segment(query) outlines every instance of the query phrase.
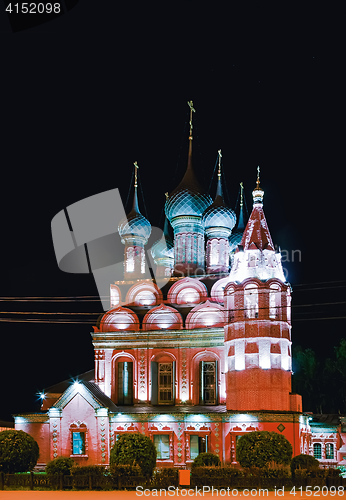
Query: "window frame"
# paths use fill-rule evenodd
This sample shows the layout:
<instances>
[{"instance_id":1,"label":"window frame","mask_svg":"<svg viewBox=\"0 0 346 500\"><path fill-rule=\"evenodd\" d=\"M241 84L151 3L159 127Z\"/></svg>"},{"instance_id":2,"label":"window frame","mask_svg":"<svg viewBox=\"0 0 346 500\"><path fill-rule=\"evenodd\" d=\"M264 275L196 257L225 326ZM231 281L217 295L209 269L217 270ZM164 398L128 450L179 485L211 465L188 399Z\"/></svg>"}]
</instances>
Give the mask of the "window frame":
<instances>
[{"instance_id":1,"label":"window frame","mask_svg":"<svg viewBox=\"0 0 346 500\"><path fill-rule=\"evenodd\" d=\"M175 398L176 376L176 361L172 359L168 361L163 361L159 359L156 361L151 361L151 404L155 405L166 406L175 404ZM171 364L172 368L171 374L171 400L160 400L160 365Z\"/></svg>"},{"instance_id":2,"label":"window frame","mask_svg":"<svg viewBox=\"0 0 346 500\"><path fill-rule=\"evenodd\" d=\"M191 462L193 462L194 458L191 458L191 436L197 436L200 438L205 438L206 440L206 449L207 453L209 449L210 452L212 452L211 443L211 431L209 430L201 431L195 430L197 431L191 431L187 430L189 431L185 431L185 443L188 443L188 453L186 453L186 463ZM201 453L201 451L198 452Z\"/></svg>"},{"instance_id":3,"label":"window frame","mask_svg":"<svg viewBox=\"0 0 346 500\"><path fill-rule=\"evenodd\" d=\"M322 444L320 443L314 443L313 446L313 456L317 459L321 460L322 458ZM316 450L319 449L318 456L317 455Z\"/></svg>"},{"instance_id":4,"label":"window frame","mask_svg":"<svg viewBox=\"0 0 346 500\"><path fill-rule=\"evenodd\" d=\"M199 381L200 387L199 404L203 405L212 406L216 406L218 403L218 360L214 359L212 360L201 360L199 363ZM214 373L214 397L213 402L206 402L205 397L205 371L204 369L206 364L213 363L215 368Z\"/></svg>"},{"instance_id":5,"label":"window frame","mask_svg":"<svg viewBox=\"0 0 346 500\"><path fill-rule=\"evenodd\" d=\"M172 436L172 432L168 432L162 431L164 432L158 432L154 434L153 435L153 441L156 449L157 455L157 460L163 461L166 462L170 460L172 461L173 459L171 455L172 453L171 446ZM167 436L168 438L168 455L170 455L166 458L159 457L158 452L155 441L155 438L162 438L162 436Z\"/></svg>"},{"instance_id":6,"label":"window frame","mask_svg":"<svg viewBox=\"0 0 346 500\"><path fill-rule=\"evenodd\" d=\"M70 448L71 450L70 457L88 457L88 451L87 432L87 428L84 423L80 425L72 424L70 427ZM74 433L78 433L83 436L83 453L74 453L74 436L73 438Z\"/></svg>"},{"instance_id":7,"label":"window frame","mask_svg":"<svg viewBox=\"0 0 346 500\"><path fill-rule=\"evenodd\" d=\"M325 458L328 460L334 460L335 458L335 452L334 443L329 442L325 444ZM327 451L330 450L329 452Z\"/></svg>"}]
</instances>

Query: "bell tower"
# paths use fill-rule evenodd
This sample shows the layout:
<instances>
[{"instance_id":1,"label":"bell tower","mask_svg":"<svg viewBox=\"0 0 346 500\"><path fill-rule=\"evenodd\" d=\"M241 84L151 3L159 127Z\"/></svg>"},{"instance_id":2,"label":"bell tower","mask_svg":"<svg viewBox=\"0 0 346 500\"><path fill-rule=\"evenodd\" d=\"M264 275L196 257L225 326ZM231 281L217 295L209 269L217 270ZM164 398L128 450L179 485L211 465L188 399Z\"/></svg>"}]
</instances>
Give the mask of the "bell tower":
<instances>
[{"instance_id":1,"label":"bell tower","mask_svg":"<svg viewBox=\"0 0 346 500\"><path fill-rule=\"evenodd\" d=\"M285 280L281 262L281 255L275 251L263 210L263 198L264 192L260 187L259 170L258 166L257 184L253 192L253 209L243 235L241 242L236 251L229 281L224 291L227 319L225 326L225 344L227 360L226 387L226 404L228 410L247 411L302 411L301 396L291 394L291 317L290 312L291 302L290 285Z\"/></svg>"}]
</instances>

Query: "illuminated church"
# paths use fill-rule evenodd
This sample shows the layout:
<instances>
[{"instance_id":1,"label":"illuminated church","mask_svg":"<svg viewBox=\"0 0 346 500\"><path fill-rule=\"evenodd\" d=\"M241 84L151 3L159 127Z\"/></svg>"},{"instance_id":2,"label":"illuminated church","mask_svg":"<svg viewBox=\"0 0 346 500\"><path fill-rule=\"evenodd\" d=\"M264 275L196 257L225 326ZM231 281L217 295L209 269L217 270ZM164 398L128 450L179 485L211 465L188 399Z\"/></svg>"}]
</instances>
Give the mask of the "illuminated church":
<instances>
[{"instance_id":1,"label":"illuminated church","mask_svg":"<svg viewBox=\"0 0 346 500\"><path fill-rule=\"evenodd\" d=\"M139 432L150 436L156 446L158 467L167 466L188 467L200 452L208 451L218 455L223 463L236 464L236 446L238 437L255 430L275 431L285 436L292 444L294 455L314 452L313 434L308 415L303 413L301 396L291 393L291 289L284 276L280 253L275 250L263 210L264 192L260 185L259 169L253 194L253 208L246 224L241 191L239 218L224 202L221 177L221 150L218 159L218 182L214 200L199 184L192 163L192 118L194 110L190 101L190 126L188 160L185 174L179 185L166 197L165 208L166 219L163 236L151 246L151 256L156 267L155 277L149 274L145 250L152 229L149 221L141 214L137 193L137 167L135 163L135 184L132 210L119 225L118 233L124 246L124 280L110 284L110 309L100 317L92 332L92 340L95 351L95 369L80 376L78 382L66 381L47 389L40 413L16 415L16 427L30 433L38 442L40 449L39 463L43 464L59 456L70 456L80 465L109 464L110 450L118 436L126 432ZM323 459L335 463L342 460L336 454L340 444L335 433L326 432L323 439Z\"/></svg>"}]
</instances>

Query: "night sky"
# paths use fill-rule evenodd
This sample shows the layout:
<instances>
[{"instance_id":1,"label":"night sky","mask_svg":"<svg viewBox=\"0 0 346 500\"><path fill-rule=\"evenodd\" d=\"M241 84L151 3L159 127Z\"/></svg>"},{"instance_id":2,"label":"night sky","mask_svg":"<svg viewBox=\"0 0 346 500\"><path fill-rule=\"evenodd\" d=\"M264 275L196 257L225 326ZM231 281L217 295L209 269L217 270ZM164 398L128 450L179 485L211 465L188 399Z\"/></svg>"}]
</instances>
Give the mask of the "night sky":
<instances>
[{"instance_id":1,"label":"night sky","mask_svg":"<svg viewBox=\"0 0 346 500\"><path fill-rule=\"evenodd\" d=\"M153 226L163 226L164 193L177 187L186 167L189 111L187 100L194 102L194 169L204 187L210 187L218 151L221 147L226 200L234 210L239 192L239 181L244 181L246 206L251 212L257 165L261 166L261 186L264 190L264 209L273 241L290 257L295 249L295 261L283 263L293 288L293 344L315 349L322 356L331 356L334 348L345 335L345 275L343 206L345 181L344 126L344 54L337 25L332 31L331 20L339 17L337 12L290 10L281 6L274 11L260 2L244 5L243 10L201 2L170 2L159 7L143 2L128 2L120 8L117 2L80 1L56 19L27 29L1 12L0 29L2 38L1 75L1 246L1 380L0 419L10 420L12 414L38 410L37 391L94 367L90 331L102 309L92 275L65 274L57 267L51 235L51 220L61 209L90 196L118 187L125 206L132 178L134 160L140 165L140 209ZM59 316L56 312L87 312L96 314ZM210 193L215 196L215 172ZM54 314L28 315L28 311Z\"/></svg>"}]
</instances>

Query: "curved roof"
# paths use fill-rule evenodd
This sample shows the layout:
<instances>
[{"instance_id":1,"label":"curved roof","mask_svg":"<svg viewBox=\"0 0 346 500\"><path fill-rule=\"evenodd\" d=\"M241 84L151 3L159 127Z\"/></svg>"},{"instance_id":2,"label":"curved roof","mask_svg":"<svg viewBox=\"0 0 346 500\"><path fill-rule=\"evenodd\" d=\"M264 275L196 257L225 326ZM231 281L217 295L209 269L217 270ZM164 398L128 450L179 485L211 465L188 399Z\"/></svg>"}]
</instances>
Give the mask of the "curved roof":
<instances>
[{"instance_id":1,"label":"curved roof","mask_svg":"<svg viewBox=\"0 0 346 500\"><path fill-rule=\"evenodd\" d=\"M107 332L123 330L132 330L139 331L139 321L137 315L130 309L122 306L118 306L111 309L106 313L102 317L100 323L99 330L102 332Z\"/></svg>"},{"instance_id":2,"label":"curved roof","mask_svg":"<svg viewBox=\"0 0 346 500\"><path fill-rule=\"evenodd\" d=\"M166 201L165 208L165 212L167 217L171 222L173 218L180 216L193 216L201 217L204 211L212 202L211 198L200 185L196 177L192 167L192 140L190 140L189 146L188 165L184 177L178 186L171 192Z\"/></svg>"},{"instance_id":3,"label":"curved roof","mask_svg":"<svg viewBox=\"0 0 346 500\"><path fill-rule=\"evenodd\" d=\"M166 330L171 329L182 329L183 325L183 320L181 314L173 307L162 304L158 306L153 308L144 316L142 326L143 330L147 331L150 330L157 330L162 329Z\"/></svg>"},{"instance_id":4,"label":"curved roof","mask_svg":"<svg viewBox=\"0 0 346 500\"><path fill-rule=\"evenodd\" d=\"M140 213L138 205L137 191L137 187L135 186L133 205L132 209L128 215L119 223L118 230L119 234L122 238L126 238L127 236L138 237L138 236L143 238L147 241L150 235L151 231L151 225L149 221Z\"/></svg>"}]
</instances>

